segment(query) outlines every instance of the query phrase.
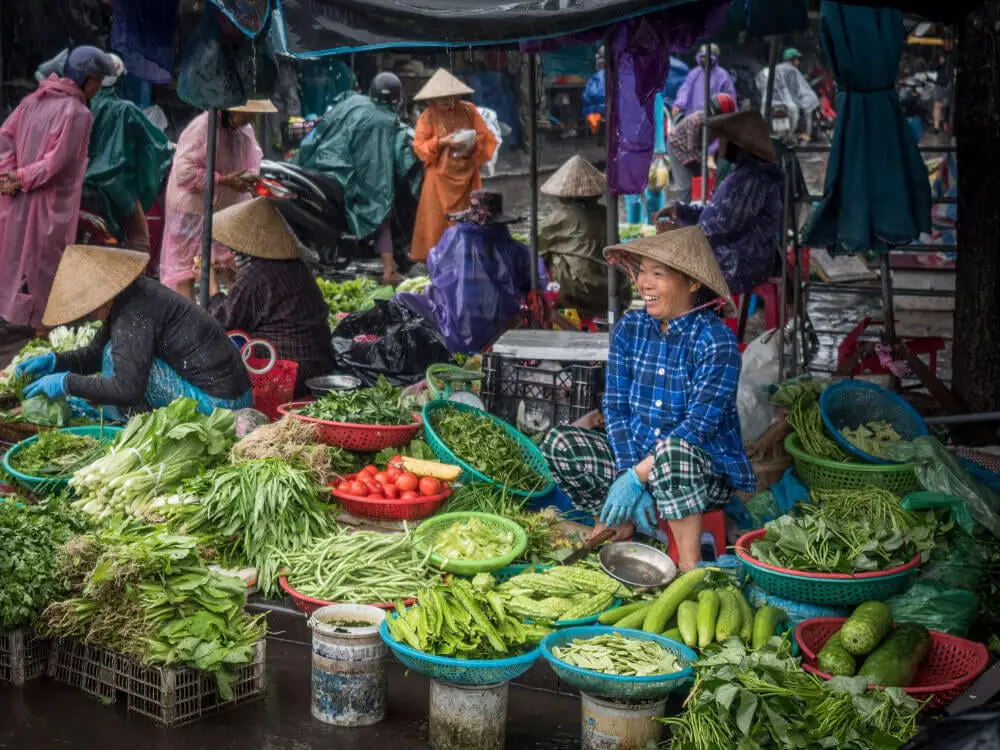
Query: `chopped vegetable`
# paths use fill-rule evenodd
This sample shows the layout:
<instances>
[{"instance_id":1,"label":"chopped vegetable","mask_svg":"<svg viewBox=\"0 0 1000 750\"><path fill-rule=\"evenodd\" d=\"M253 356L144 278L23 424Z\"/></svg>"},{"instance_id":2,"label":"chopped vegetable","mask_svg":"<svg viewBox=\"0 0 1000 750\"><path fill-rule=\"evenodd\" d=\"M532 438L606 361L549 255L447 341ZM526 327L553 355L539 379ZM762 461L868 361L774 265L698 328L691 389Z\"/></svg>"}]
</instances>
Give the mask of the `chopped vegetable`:
<instances>
[{"instance_id":1,"label":"chopped vegetable","mask_svg":"<svg viewBox=\"0 0 1000 750\"><path fill-rule=\"evenodd\" d=\"M684 667L676 655L655 641L632 638L619 633L609 633L585 639L575 639L565 646L552 648L553 654L562 661L582 669L621 676L633 676L642 677L671 674L681 671Z\"/></svg>"},{"instance_id":2,"label":"chopped vegetable","mask_svg":"<svg viewBox=\"0 0 1000 750\"><path fill-rule=\"evenodd\" d=\"M13 455L10 461L12 468L28 476L56 478L68 476L103 455L103 449L99 440L89 436L53 430L40 433L37 439Z\"/></svg>"},{"instance_id":3,"label":"chopped vegetable","mask_svg":"<svg viewBox=\"0 0 1000 750\"><path fill-rule=\"evenodd\" d=\"M413 424L415 420L412 412L399 404L401 389L392 386L384 377L380 376L375 386L351 391L337 391L329 393L318 400L296 409L294 413L311 418L343 423L392 426Z\"/></svg>"},{"instance_id":4,"label":"chopped vegetable","mask_svg":"<svg viewBox=\"0 0 1000 750\"><path fill-rule=\"evenodd\" d=\"M467 520L453 523L437 535L430 544L431 551L448 561L477 561L493 559L507 554L515 547L515 538L512 532L493 528L478 518L474 517Z\"/></svg>"},{"instance_id":5,"label":"chopped vegetable","mask_svg":"<svg viewBox=\"0 0 1000 750\"><path fill-rule=\"evenodd\" d=\"M880 420L873 420L860 425L854 429L845 427L840 430L841 435L860 450L871 455L884 459L890 459L885 449L887 445L903 441L903 437L887 422Z\"/></svg>"}]
</instances>

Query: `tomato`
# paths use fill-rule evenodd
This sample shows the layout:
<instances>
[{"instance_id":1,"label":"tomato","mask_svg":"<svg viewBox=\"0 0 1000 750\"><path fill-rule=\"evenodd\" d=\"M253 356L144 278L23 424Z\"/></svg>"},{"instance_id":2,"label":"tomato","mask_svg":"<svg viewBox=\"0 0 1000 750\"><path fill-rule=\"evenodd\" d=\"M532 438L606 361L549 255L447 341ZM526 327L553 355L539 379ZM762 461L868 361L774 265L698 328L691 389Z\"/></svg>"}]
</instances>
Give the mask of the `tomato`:
<instances>
[{"instance_id":1,"label":"tomato","mask_svg":"<svg viewBox=\"0 0 1000 750\"><path fill-rule=\"evenodd\" d=\"M383 486L391 482L387 472L383 471L378 471L374 476L375 481L376 481L383 485Z\"/></svg>"},{"instance_id":2,"label":"tomato","mask_svg":"<svg viewBox=\"0 0 1000 750\"><path fill-rule=\"evenodd\" d=\"M373 477L380 471L376 466L372 465L367 465L362 469L360 473L367 474L371 475Z\"/></svg>"},{"instance_id":3,"label":"tomato","mask_svg":"<svg viewBox=\"0 0 1000 750\"><path fill-rule=\"evenodd\" d=\"M448 482L446 481L442 481L441 484L441 491L442 493L447 492L450 490L450 486Z\"/></svg>"},{"instance_id":4,"label":"tomato","mask_svg":"<svg viewBox=\"0 0 1000 750\"><path fill-rule=\"evenodd\" d=\"M400 493L399 488L392 484L388 484L384 486L384 490L386 498L393 499L397 499L400 497Z\"/></svg>"},{"instance_id":5,"label":"tomato","mask_svg":"<svg viewBox=\"0 0 1000 750\"><path fill-rule=\"evenodd\" d=\"M353 480L345 483L344 482L343 491L350 495L362 497L367 496L368 493L368 489L363 482L357 480Z\"/></svg>"},{"instance_id":6,"label":"tomato","mask_svg":"<svg viewBox=\"0 0 1000 750\"><path fill-rule=\"evenodd\" d=\"M419 493L424 496L433 496L441 493L441 483L438 479L431 477L421 477L418 483Z\"/></svg>"},{"instance_id":7,"label":"tomato","mask_svg":"<svg viewBox=\"0 0 1000 750\"><path fill-rule=\"evenodd\" d=\"M402 492L399 499L408 501L413 500L420 499L420 496L418 492L411 490Z\"/></svg>"},{"instance_id":8,"label":"tomato","mask_svg":"<svg viewBox=\"0 0 1000 750\"><path fill-rule=\"evenodd\" d=\"M385 472L390 482L394 483L399 477L402 473L402 471L394 466L390 465Z\"/></svg>"},{"instance_id":9,"label":"tomato","mask_svg":"<svg viewBox=\"0 0 1000 750\"><path fill-rule=\"evenodd\" d=\"M370 492L376 492L374 491L382 492L382 485L372 478L367 477L362 480Z\"/></svg>"},{"instance_id":10,"label":"tomato","mask_svg":"<svg viewBox=\"0 0 1000 750\"><path fill-rule=\"evenodd\" d=\"M409 472L403 472L397 479L395 483L398 488L403 492L416 491L419 484L418 478L413 474Z\"/></svg>"},{"instance_id":11,"label":"tomato","mask_svg":"<svg viewBox=\"0 0 1000 750\"><path fill-rule=\"evenodd\" d=\"M391 459L389 463L393 466L398 468L402 465L403 459L402 455L398 454Z\"/></svg>"}]
</instances>

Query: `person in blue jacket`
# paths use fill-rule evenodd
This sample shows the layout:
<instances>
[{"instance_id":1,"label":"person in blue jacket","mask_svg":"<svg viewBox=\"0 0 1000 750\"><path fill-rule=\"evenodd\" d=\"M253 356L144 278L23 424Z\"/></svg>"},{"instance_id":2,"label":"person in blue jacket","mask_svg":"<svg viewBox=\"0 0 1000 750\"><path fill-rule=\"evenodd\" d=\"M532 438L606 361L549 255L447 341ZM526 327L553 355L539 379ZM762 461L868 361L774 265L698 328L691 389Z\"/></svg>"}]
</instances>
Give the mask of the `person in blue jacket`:
<instances>
[{"instance_id":1,"label":"person in blue jacket","mask_svg":"<svg viewBox=\"0 0 1000 750\"><path fill-rule=\"evenodd\" d=\"M604 63L604 49L603 44L598 50L595 61L597 69L588 80L585 86L582 99L582 115L587 122L593 135L598 135L601 130L601 126L606 116L606 83Z\"/></svg>"}]
</instances>

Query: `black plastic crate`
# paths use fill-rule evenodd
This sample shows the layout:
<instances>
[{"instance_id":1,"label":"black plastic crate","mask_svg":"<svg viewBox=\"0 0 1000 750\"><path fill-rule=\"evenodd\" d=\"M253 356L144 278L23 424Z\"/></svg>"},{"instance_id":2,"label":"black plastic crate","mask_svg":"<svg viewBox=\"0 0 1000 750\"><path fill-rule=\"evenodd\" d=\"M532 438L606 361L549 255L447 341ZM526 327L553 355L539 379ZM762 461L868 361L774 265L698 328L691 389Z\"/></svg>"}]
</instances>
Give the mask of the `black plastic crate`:
<instances>
[{"instance_id":1,"label":"black plastic crate","mask_svg":"<svg viewBox=\"0 0 1000 750\"><path fill-rule=\"evenodd\" d=\"M35 636L32 631L25 629L0 633L0 681L18 686L22 686L28 681L44 675L47 670L49 651L49 641Z\"/></svg>"},{"instance_id":2,"label":"black plastic crate","mask_svg":"<svg viewBox=\"0 0 1000 750\"><path fill-rule=\"evenodd\" d=\"M528 436L541 434L556 426L572 423L600 406L605 384L605 364L557 363L542 363L538 364L494 354L487 354L483 360L484 377L481 394L486 410L517 427Z\"/></svg>"}]
</instances>

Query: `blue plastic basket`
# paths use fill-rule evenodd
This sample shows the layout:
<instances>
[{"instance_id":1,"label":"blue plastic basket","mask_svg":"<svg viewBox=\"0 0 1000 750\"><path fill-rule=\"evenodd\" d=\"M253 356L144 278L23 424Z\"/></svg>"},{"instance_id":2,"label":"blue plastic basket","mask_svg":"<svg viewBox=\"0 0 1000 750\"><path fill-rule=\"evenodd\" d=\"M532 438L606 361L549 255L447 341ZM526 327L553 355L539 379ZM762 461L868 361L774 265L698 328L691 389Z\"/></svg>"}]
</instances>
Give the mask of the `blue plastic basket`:
<instances>
[{"instance_id":1,"label":"blue plastic basket","mask_svg":"<svg viewBox=\"0 0 1000 750\"><path fill-rule=\"evenodd\" d=\"M540 649L536 648L522 655L503 659L485 660L467 660L426 654L394 639L388 629L387 621L383 621L380 627L380 635L395 657L408 669L432 679L463 685L492 685L515 679L529 670L540 656ZM393 612L390 617L397 616Z\"/></svg>"},{"instance_id":2,"label":"blue plastic basket","mask_svg":"<svg viewBox=\"0 0 1000 750\"><path fill-rule=\"evenodd\" d=\"M542 656L547 660L557 677L588 695L609 699L632 700L653 700L661 698L683 685L694 673L689 664L698 657L693 650L682 644L662 636L637 630L598 626L586 626L558 630L545 637L540 646ZM563 646L574 640L590 638L608 633L619 633L624 636L639 640L651 640L674 653L686 666L680 671L672 674L637 677L612 675L579 668L566 663L554 655L552 649Z\"/></svg>"},{"instance_id":3,"label":"blue plastic basket","mask_svg":"<svg viewBox=\"0 0 1000 750\"><path fill-rule=\"evenodd\" d=\"M820 412L827 431L848 452L869 463L884 464L900 463L872 455L860 449L841 435L840 430L846 428L854 429L869 421L883 421L889 423L902 438L908 441L928 434L927 426L917 411L897 394L887 389L866 381L846 380L827 386L820 398Z\"/></svg>"},{"instance_id":4,"label":"blue plastic basket","mask_svg":"<svg viewBox=\"0 0 1000 750\"><path fill-rule=\"evenodd\" d=\"M57 494L68 486L69 476L56 478L50 477L40 477L23 474L12 467L10 461L21 451L39 439L39 434L13 445L4 455L2 461L3 470L28 490L37 495ZM59 431L72 434L93 437L105 445L113 441L122 431L122 427L109 425L92 425L64 428Z\"/></svg>"}]
</instances>

